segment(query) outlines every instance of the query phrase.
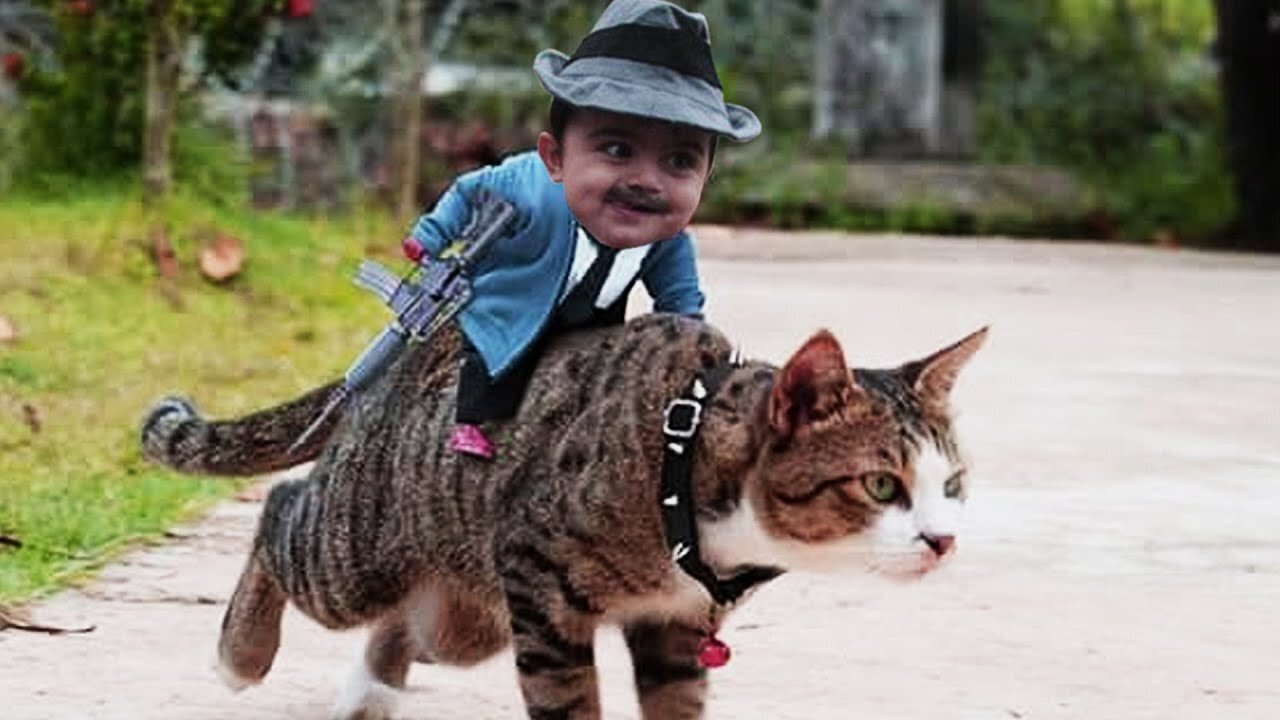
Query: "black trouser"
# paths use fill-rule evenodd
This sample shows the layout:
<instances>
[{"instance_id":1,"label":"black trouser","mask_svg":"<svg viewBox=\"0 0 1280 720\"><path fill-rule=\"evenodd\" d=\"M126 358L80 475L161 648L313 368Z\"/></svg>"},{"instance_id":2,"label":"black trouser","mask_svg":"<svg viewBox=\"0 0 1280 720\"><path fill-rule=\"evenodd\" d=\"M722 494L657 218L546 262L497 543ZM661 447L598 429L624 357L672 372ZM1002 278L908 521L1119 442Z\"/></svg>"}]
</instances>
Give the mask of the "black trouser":
<instances>
[{"instance_id":1,"label":"black trouser","mask_svg":"<svg viewBox=\"0 0 1280 720\"><path fill-rule=\"evenodd\" d=\"M591 309L590 313L573 312L581 307L575 303L557 312L550 325L522 356L499 377L491 379L476 348L464 338L457 392L456 422L477 425L487 422L510 419L517 413L528 385L546 347L556 336L576 330L622 324L625 320L626 292L620 299L607 309Z\"/></svg>"},{"instance_id":2,"label":"black trouser","mask_svg":"<svg viewBox=\"0 0 1280 720\"><path fill-rule=\"evenodd\" d=\"M464 341L457 394L456 423L480 425L487 421L508 419L516 414L538 359L540 341L499 378L491 380L481 357L475 347L468 341Z\"/></svg>"}]
</instances>

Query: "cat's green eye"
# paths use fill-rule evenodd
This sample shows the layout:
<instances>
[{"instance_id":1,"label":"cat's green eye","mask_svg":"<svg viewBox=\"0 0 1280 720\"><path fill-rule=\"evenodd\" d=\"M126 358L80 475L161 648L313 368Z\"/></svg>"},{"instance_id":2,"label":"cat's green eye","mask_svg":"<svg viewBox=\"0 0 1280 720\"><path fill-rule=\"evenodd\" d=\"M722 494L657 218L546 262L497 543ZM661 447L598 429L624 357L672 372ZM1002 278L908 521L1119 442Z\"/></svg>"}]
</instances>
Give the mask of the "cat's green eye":
<instances>
[{"instance_id":1,"label":"cat's green eye","mask_svg":"<svg viewBox=\"0 0 1280 720\"><path fill-rule=\"evenodd\" d=\"M898 497L901 487L897 477L889 473L881 472L874 472L863 475L861 479L864 487L869 496L878 502L887 504L892 502Z\"/></svg>"},{"instance_id":2,"label":"cat's green eye","mask_svg":"<svg viewBox=\"0 0 1280 720\"><path fill-rule=\"evenodd\" d=\"M944 493L947 498L955 498L961 495L963 488L963 483L962 478L964 473L961 471L952 475L944 484Z\"/></svg>"}]
</instances>

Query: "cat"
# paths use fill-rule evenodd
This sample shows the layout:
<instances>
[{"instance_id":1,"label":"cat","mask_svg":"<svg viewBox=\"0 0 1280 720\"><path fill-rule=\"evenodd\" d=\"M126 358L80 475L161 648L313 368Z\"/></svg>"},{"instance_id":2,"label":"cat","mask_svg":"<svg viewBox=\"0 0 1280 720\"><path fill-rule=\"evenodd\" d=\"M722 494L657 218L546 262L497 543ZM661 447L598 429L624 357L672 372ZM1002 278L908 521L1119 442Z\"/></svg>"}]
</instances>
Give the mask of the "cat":
<instances>
[{"instance_id":1,"label":"cat","mask_svg":"<svg viewBox=\"0 0 1280 720\"><path fill-rule=\"evenodd\" d=\"M721 576L752 568L765 580L788 570L863 569L902 579L923 575L953 553L957 519L967 493L966 461L953 430L948 398L958 373L985 340L986 328L930 356L889 370L850 369L837 338L823 329L808 339L781 368L761 361L736 360L730 340L709 324L686 317L656 314L559 339L542 359L517 417L498 432L498 458L488 462L451 453L444 442L452 428L457 332L415 347L292 455L288 448L318 411L334 384L237 420L206 422L187 401L172 397L155 404L142 425L145 456L187 474L254 475L317 459L308 477L280 482L269 491L249 558L226 610L219 643L220 673L236 689L263 680L279 646L281 614L288 601L327 628L372 627L368 644L333 713L340 719L388 718L412 662L474 665L513 645L520 686L530 719L588 720L601 717L592 636L599 625L619 624L630 652L643 719L668 720L703 717L708 678L697 653L717 620L708 591L675 563L664 535L660 497L664 406L684 393L698 372L724 378L706 399L700 432L692 446L694 495L701 559Z\"/></svg>"}]
</instances>

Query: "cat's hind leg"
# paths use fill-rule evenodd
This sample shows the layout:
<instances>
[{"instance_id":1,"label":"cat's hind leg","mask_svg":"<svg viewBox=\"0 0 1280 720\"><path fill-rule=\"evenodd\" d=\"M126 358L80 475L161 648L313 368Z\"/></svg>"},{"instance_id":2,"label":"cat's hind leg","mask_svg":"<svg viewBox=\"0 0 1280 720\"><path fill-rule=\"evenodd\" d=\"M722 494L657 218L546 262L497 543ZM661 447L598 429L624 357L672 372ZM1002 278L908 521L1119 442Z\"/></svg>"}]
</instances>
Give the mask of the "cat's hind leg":
<instances>
[{"instance_id":1,"label":"cat's hind leg","mask_svg":"<svg viewBox=\"0 0 1280 720\"><path fill-rule=\"evenodd\" d=\"M373 627L364 650L354 663L331 714L332 720L388 720L393 716L400 691L404 689L409 666L420 652L411 616L401 607L377 621Z\"/></svg>"},{"instance_id":2,"label":"cat's hind leg","mask_svg":"<svg viewBox=\"0 0 1280 720\"><path fill-rule=\"evenodd\" d=\"M644 720L695 720L703 717L707 687L706 670L698 663L697 654L702 635L699 630L677 622L635 621L624 626L623 633L632 658L634 678Z\"/></svg>"},{"instance_id":3,"label":"cat's hind leg","mask_svg":"<svg viewBox=\"0 0 1280 720\"><path fill-rule=\"evenodd\" d=\"M237 691L261 682L270 669L280 643L280 625L287 598L277 582L266 570L254 551L240 576L223 619L218 648L218 673L227 685Z\"/></svg>"},{"instance_id":4,"label":"cat's hind leg","mask_svg":"<svg viewBox=\"0 0 1280 720\"><path fill-rule=\"evenodd\" d=\"M429 618L424 615L416 627L418 634L423 640L418 660L425 663L439 663L463 667L471 666L489 659L507 647L511 640L510 627L505 605L500 595L480 590L442 587L435 596L437 601Z\"/></svg>"},{"instance_id":5,"label":"cat's hind leg","mask_svg":"<svg viewBox=\"0 0 1280 720\"><path fill-rule=\"evenodd\" d=\"M411 662L434 663L467 666L486 660L507 647L510 637L506 625L506 617L497 598L485 603L482 593L447 590L439 584L423 584L401 604L376 621L364 650L352 669L332 713L333 720L383 720L392 717L399 692L404 689Z\"/></svg>"}]
</instances>

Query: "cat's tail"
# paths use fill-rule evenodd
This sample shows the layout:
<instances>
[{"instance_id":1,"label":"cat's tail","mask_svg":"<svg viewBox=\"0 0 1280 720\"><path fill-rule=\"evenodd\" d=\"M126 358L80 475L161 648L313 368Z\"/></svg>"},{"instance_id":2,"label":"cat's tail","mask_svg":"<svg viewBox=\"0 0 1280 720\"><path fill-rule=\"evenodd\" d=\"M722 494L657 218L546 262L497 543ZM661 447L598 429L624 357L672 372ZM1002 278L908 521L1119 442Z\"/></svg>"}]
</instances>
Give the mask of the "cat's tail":
<instances>
[{"instance_id":1,"label":"cat's tail","mask_svg":"<svg viewBox=\"0 0 1280 720\"><path fill-rule=\"evenodd\" d=\"M320 413L328 397L339 386L338 381L311 391L289 402L232 420L210 421L203 418L191 403L183 398L168 397L155 404L144 418L141 428L141 440L144 456L150 460L184 473L229 476L250 476L281 470L315 459L320 453L342 414L341 409L333 413L298 447L292 447L308 426Z\"/></svg>"}]
</instances>

